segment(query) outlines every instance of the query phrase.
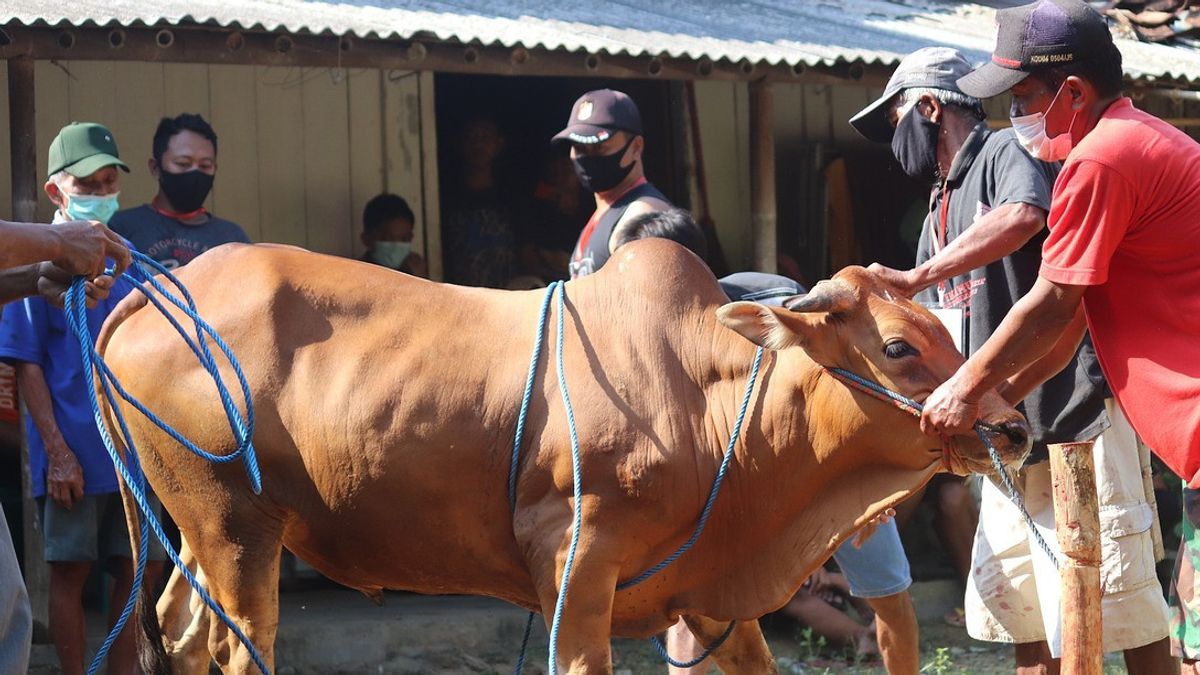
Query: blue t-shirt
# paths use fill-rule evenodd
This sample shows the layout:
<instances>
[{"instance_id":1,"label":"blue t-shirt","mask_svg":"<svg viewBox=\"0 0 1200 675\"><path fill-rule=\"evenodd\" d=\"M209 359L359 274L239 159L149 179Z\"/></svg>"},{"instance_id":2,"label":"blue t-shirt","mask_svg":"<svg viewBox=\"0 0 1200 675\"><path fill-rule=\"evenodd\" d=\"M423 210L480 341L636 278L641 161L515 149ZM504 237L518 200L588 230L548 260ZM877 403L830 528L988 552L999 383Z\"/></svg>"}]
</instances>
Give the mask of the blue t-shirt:
<instances>
[{"instance_id":1,"label":"blue t-shirt","mask_svg":"<svg viewBox=\"0 0 1200 675\"><path fill-rule=\"evenodd\" d=\"M137 207L121 211L114 215L109 223L110 228L133 244L139 251L162 264L169 269L180 267L211 248L233 242L250 243L250 239L236 223L210 215L206 223L191 225L161 214L148 204Z\"/></svg>"},{"instance_id":2,"label":"blue t-shirt","mask_svg":"<svg viewBox=\"0 0 1200 675\"><path fill-rule=\"evenodd\" d=\"M117 492L118 484L115 469L100 436L90 402L78 340L70 330L63 310L52 307L44 299L35 296L5 305L0 316L0 360L10 363L27 362L42 366L53 406L54 418L65 441L74 453L82 469L85 495ZM25 415L34 497L45 496L48 461L43 440L31 418ZM107 298L87 311L89 331L96 338L105 319L120 300L134 290L129 282L119 279Z\"/></svg>"}]
</instances>

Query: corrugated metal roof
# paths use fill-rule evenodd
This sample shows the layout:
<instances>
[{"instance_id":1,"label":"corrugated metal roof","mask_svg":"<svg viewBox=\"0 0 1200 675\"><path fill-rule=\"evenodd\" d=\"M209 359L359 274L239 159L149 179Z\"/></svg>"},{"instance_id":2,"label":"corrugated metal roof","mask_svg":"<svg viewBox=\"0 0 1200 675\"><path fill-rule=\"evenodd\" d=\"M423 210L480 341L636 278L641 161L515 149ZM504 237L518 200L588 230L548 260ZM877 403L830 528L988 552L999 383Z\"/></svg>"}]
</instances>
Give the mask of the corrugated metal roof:
<instances>
[{"instance_id":1,"label":"corrugated metal roof","mask_svg":"<svg viewBox=\"0 0 1200 675\"><path fill-rule=\"evenodd\" d=\"M981 4L932 0L567 0L376 0L361 0L343 3L296 0L81 0L0 0L0 22L30 25L213 25L245 29L397 39L412 39L639 56L649 55L759 63L814 66L848 62L891 65L915 49L935 43L957 47L976 60L987 59L994 37L994 10ZM1140 79L1200 81L1200 50L1143 43L1118 39L1129 73Z\"/></svg>"}]
</instances>

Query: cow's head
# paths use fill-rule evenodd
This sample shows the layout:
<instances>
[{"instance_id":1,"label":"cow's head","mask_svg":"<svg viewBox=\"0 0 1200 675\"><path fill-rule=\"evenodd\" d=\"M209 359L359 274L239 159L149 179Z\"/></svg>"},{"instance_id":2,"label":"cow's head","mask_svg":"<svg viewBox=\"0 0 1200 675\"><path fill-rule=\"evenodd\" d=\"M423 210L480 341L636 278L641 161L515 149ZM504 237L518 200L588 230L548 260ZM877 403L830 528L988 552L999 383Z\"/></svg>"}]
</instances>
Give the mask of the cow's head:
<instances>
[{"instance_id":1,"label":"cow's head","mask_svg":"<svg viewBox=\"0 0 1200 675\"><path fill-rule=\"evenodd\" d=\"M721 307L717 314L722 323L758 345L781 353L784 358L801 350L813 361L827 368L841 368L877 383L921 403L964 362L945 327L925 308L901 296L862 267L849 267L836 274L832 280L819 282L808 294L787 299L782 309L749 302L735 302ZM987 433L1005 465L1015 466L1022 462L1030 449L1031 432L1026 419L996 393L990 391L980 402L981 419L1000 431ZM987 449L975 434L944 439L944 449L950 469L958 473L976 472L985 473L992 471ZM897 443L939 445L938 439L920 440L917 418L887 408L886 404L872 404L862 400L867 395L858 393L859 408L873 416L889 416L889 423L903 426L903 432L894 434ZM820 377L832 378L827 372Z\"/></svg>"}]
</instances>

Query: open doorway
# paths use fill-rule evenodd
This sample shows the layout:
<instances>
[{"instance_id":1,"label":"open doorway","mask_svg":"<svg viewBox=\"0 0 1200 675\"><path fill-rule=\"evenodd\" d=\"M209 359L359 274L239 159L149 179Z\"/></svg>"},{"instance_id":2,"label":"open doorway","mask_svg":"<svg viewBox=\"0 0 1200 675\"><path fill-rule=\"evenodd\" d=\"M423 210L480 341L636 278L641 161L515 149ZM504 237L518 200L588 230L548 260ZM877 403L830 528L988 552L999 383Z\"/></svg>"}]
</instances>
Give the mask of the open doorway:
<instances>
[{"instance_id":1,"label":"open doorway","mask_svg":"<svg viewBox=\"0 0 1200 675\"><path fill-rule=\"evenodd\" d=\"M645 163L647 177L676 203L685 205L687 192L678 140L679 99L668 82L644 80L610 80L594 78L520 77L439 74L435 81L443 255L447 282L496 287L527 287L566 277L566 262L577 237L594 208L593 196L579 187L565 147L552 147L549 139L565 125L574 101L586 91L602 88L620 89L630 95L640 108L646 140Z\"/></svg>"}]
</instances>

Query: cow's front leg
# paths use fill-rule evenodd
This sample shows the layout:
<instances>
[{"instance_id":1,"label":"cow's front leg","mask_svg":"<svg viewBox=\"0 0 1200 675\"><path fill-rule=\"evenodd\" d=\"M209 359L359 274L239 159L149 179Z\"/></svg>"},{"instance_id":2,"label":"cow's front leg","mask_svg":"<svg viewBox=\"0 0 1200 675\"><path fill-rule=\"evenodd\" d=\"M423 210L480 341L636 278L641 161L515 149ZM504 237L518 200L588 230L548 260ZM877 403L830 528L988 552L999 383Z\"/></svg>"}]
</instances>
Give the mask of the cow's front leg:
<instances>
[{"instance_id":1,"label":"cow's front leg","mask_svg":"<svg viewBox=\"0 0 1200 675\"><path fill-rule=\"evenodd\" d=\"M613 602L619 567L613 558L619 547L605 539L597 530L596 524L585 517L580 539L570 573L557 635L557 673L574 675L598 675L612 673L610 644ZM569 549L571 525L570 514L560 510L558 521L541 532L561 532L563 536L545 537L531 549L531 567L547 629L551 629L561 580Z\"/></svg>"},{"instance_id":2,"label":"cow's front leg","mask_svg":"<svg viewBox=\"0 0 1200 675\"><path fill-rule=\"evenodd\" d=\"M570 576L558 630L557 647L557 672L572 675L599 675L612 673L611 649L610 645L613 602L618 569L612 563L595 561L582 544L578 548ZM542 596L548 631L551 627L557 598L557 587L550 594ZM561 578L561 567L555 578Z\"/></svg>"},{"instance_id":3,"label":"cow's front leg","mask_svg":"<svg viewBox=\"0 0 1200 675\"><path fill-rule=\"evenodd\" d=\"M711 658L725 675L747 675L778 674L778 669L756 619L749 621L738 621L733 631L724 643L712 653ZM728 622L714 620L697 616L685 616L684 620L698 640L705 645L714 644L728 627Z\"/></svg>"}]
</instances>

